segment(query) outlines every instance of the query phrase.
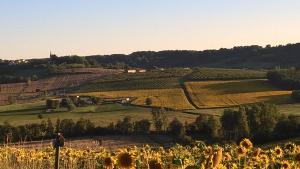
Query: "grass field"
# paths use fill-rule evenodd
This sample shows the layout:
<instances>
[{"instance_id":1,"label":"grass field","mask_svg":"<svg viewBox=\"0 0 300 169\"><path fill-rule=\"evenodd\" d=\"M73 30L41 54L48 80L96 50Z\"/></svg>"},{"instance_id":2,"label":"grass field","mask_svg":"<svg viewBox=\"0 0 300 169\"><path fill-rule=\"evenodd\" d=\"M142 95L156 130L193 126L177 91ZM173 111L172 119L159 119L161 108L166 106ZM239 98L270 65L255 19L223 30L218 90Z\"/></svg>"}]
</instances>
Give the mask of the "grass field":
<instances>
[{"instance_id":1,"label":"grass field","mask_svg":"<svg viewBox=\"0 0 300 169\"><path fill-rule=\"evenodd\" d=\"M190 105L184 94L183 90L179 88L174 88L170 89L159 89L137 90L125 90L117 91L101 92L79 93L72 94L72 95L87 96L95 96L101 98L113 98L128 97L132 97L137 98L131 103L135 105L140 105L144 106L146 98L151 98L152 102L151 106L159 106L175 109L181 110L184 109L191 109L195 108L191 105Z\"/></svg>"},{"instance_id":2,"label":"grass field","mask_svg":"<svg viewBox=\"0 0 300 169\"><path fill-rule=\"evenodd\" d=\"M152 118L150 109L136 106L128 106L117 104L113 104L99 105L84 107L77 108L73 111L69 112L64 109L60 109L54 112L48 113L45 112L45 106L44 102L35 102L37 103L23 104L18 105L18 104L6 106L0 106L0 124L6 121L14 125L33 123L40 122L49 118L54 121L58 118L63 119L70 119L77 120L80 118L90 119L93 122L101 126L105 126L112 122L116 123L117 121L122 119L126 116L130 116L133 121L144 119L150 119ZM171 120L176 117L183 122L187 121L190 122L195 120L196 115L182 113L178 111L167 112L167 117ZM39 113L42 113L43 119L38 118Z\"/></svg>"},{"instance_id":3,"label":"grass field","mask_svg":"<svg viewBox=\"0 0 300 169\"><path fill-rule=\"evenodd\" d=\"M265 80L234 80L232 81L212 81L190 82L186 82L185 85L190 97L194 103L198 108L208 108L227 107L258 102L269 102L277 104L289 103L291 102L290 97L291 91L285 91L277 89L272 86Z\"/></svg>"}]
</instances>

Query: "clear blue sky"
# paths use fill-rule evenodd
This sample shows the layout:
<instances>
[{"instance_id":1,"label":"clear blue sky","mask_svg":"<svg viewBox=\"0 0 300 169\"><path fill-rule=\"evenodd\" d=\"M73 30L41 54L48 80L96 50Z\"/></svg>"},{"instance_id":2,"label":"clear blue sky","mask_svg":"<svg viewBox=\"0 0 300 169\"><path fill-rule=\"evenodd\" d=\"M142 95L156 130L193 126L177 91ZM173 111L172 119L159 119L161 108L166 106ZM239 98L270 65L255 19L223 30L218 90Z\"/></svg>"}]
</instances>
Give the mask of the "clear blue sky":
<instances>
[{"instance_id":1,"label":"clear blue sky","mask_svg":"<svg viewBox=\"0 0 300 169\"><path fill-rule=\"evenodd\" d=\"M295 0L0 0L0 59L35 58L48 57L50 51L60 55L68 55L75 54L80 55L126 53L141 50L152 50L183 49L199 50L226 47L232 47L236 45L249 45L253 44L264 45L269 44L273 45L300 42L300 0Z\"/></svg>"}]
</instances>

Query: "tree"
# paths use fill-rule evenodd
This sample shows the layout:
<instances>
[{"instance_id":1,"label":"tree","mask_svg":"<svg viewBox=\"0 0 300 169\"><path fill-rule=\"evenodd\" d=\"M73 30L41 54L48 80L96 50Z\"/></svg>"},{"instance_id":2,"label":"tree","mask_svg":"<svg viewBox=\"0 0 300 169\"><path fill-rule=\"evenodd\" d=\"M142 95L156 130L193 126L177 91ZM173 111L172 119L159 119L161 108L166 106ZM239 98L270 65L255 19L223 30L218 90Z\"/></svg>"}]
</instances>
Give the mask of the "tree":
<instances>
[{"instance_id":1,"label":"tree","mask_svg":"<svg viewBox=\"0 0 300 169\"><path fill-rule=\"evenodd\" d=\"M149 120L145 119L139 121L136 121L134 124L134 131L139 134L145 134L149 133L151 124Z\"/></svg>"},{"instance_id":2,"label":"tree","mask_svg":"<svg viewBox=\"0 0 300 169\"><path fill-rule=\"evenodd\" d=\"M300 117L289 115L291 116L281 115L279 119L278 118L278 122L276 125L275 132L275 136L280 139L282 139L294 137L299 137L300 135L299 130L300 132Z\"/></svg>"},{"instance_id":3,"label":"tree","mask_svg":"<svg viewBox=\"0 0 300 169\"><path fill-rule=\"evenodd\" d=\"M54 136L54 127L52 122L48 117L47 122L46 134L47 132L46 137L51 138Z\"/></svg>"},{"instance_id":4,"label":"tree","mask_svg":"<svg viewBox=\"0 0 300 169\"><path fill-rule=\"evenodd\" d=\"M251 134L253 138L259 141L265 141L269 140L272 136L277 123L279 117L279 113L275 105L271 104L259 103L251 106L246 107L245 112L246 110L247 114Z\"/></svg>"},{"instance_id":5,"label":"tree","mask_svg":"<svg viewBox=\"0 0 300 169\"><path fill-rule=\"evenodd\" d=\"M248 122L247 114L244 107L240 107L240 108L236 115L237 115L237 128L238 126L237 131L238 132L237 135L238 139L247 138L250 136L250 130Z\"/></svg>"},{"instance_id":6,"label":"tree","mask_svg":"<svg viewBox=\"0 0 300 169\"><path fill-rule=\"evenodd\" d=\"M121 133L122 134L128 134L133 132L133 125L131 121L131 117L127 116L125 117L124 117L123 121L121 121L119 120L116 125L115 129Z\"/></svg>"},{"instance_id":7,"label":"tree","mask_svg":"<svg viewBox=\"0 0 300 169\"><path fill-rule=\"evenodd\" d=\"M185 130L183 124L175 117L169 124L168 130L170 133L171 134L176 137L183 136L185 135Z\"/></svg>"},{"instance_id":8,"label":"tree","mask_svg":"<svg viewBox=\"0 0 300 169\"><path fill-rule=\"evenodd\" d=\"M208 134L209 130L208 123L209 117L208 115L200 114L199 114L195 121L195 126L196 124L197 129L199 132L200 133Z\"/></svg>"},{"instance_id":9,"label":"tree","mask_svg":"<svg viewBox=\"0 0 300 169\"><path fill-rule=\"evenodd\" d=\"M63 119L60 123L60 130L64 135L65 136L71 136L73 135L75 130L74 129L75 124L73 120L71 119Z\"/></svg>"},{"instance_id":10,"label":"tree","mask_svg":"<svg viewBox=\"0 0 300 169\"><path fill-rule=\"evenodd\" d=\"M210 137L213 139L217 139L221 137L221 134L220 134L222 126L219 119L213 116L210 116L208 122L208 126L210 130Z\"/></svg>"},{"instance_id":11,"label":"tree","mask_svg":"<svg viewBox=\"0 0 300 169\"><path fill-rule=\"evenodd\" d=\"M61 123L59 118L56 120L55 131L57 133L61 132L60 127L60 123Z\"/></svg>"},{"instance_id":12,"label":"tree","mask_svg":"<svg viewBox=\"0 0 300 169\"><path fill-rule=\"evenodd\" d=\"M59 108L60 102L60 100L56 99L47 99L46 102L46 108L49 109L55 109Z\"/></svg>"},{"instance_id":13,"label":"tree","mask_svg":"<svg viewBox=\"0 0 300 169\"><path fill-rule=\"evenodd\" d=\"M152 114L152 118L154 125L154 126L156 129L156 131L165 131L167 126L167 121L166 110L163 108L152 108L151 112Z\"/></svg>"}]
</instances>

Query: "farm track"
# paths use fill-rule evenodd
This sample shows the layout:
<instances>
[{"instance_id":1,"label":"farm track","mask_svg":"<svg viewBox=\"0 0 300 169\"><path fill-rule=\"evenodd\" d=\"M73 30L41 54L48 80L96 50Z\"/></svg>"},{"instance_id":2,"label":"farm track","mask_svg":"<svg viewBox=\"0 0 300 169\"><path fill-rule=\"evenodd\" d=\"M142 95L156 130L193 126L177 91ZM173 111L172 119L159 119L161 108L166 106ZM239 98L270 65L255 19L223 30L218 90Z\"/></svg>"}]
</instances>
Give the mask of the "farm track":
<instances>
[{"instance_id":1,"label":"farm track","mask_svg":"<svg viewBox=\"0 0 300 169\"><path fill-rule=\"evenodd\" d=\"M186 98L190 105L194 107L195 109L199 109L199 108L193 101L189 94L188 90L187 90L185 85L184 82L181 82L180 85L183 91Z\"/></svg>"}]
</instances>

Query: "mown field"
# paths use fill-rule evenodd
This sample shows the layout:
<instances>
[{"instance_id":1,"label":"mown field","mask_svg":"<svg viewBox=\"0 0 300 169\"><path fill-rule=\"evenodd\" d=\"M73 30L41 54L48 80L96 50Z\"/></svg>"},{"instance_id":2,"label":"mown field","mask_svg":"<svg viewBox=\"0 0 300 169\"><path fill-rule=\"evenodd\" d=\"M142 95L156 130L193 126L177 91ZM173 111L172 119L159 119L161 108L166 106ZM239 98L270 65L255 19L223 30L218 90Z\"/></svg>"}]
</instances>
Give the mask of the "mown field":
<instances>
[{"instance_id":1,"label":"mown field","mask_svg":"<svg viewBox=\"0 0 300 169\"><path fill-rule=\"evenodd\" d=\"M258 102L269 102L277 104L291 103L290 97L291 91L286 91L280 90L276 88L271 85L265 80L233 80L231 81L212 81L190 82L185 82L185 87L188 92L189 96L195 105L199 108L208 108L227 107Z\"/></svg>"},{"instance_id":2,"label":"mown field","mask_svg":"<svg viewBox=\"0 0 300 169\"><path fill-rule=\"evenodd\" d=\"M190 105L184 94L183 90L179 88L174 88L170 89L160 89L128 90L113 91L103 92L98 92L80 93L76 93L71 95L78 96L95 96L99 98L125 98L123 97L135 98L131 104L135 105L146 106L146 98L150 98L152 100L152 104L150 106L160 107L164 107L181 110L184 109L191 109L195 108L191 105Z\"/></svg>"},{"instance_id":3,"label":"mown field","mask_svg":"<svg viewBox=\"0 0 300 169\"><path fill-rule=\"evenodd\" d=\"M100 126L107 126L112 122L116 123L118 120L122 120L125 116L129 116L134 121L145 119L152 119L151 111L149 108L145 108L137 106L128 106L117 104L96 105L92 106L75 108L75 110L70 112L63 108L57 110L49 113L45 112L45 102L44 101L40 102L25 104L19 104L4 106L0 106L0 123L8 122L13 125L17 125L33 123L41 122L43 120L47 120L49 117L54 123L57 118L64 119L72 119L76 121L81 118L89 119L96 124ZM172 111L167 113L168 119L172 120L175 117L184 122L190 122L194 121L197 116L196 115L183 113L179 111ZM43 118L41 119L37 116L41 113Z\"/></svg>"}]
</instances>

